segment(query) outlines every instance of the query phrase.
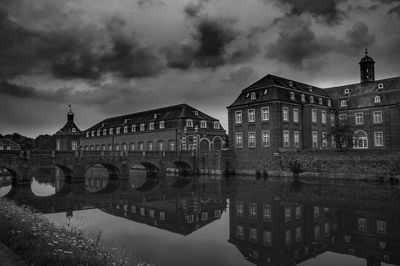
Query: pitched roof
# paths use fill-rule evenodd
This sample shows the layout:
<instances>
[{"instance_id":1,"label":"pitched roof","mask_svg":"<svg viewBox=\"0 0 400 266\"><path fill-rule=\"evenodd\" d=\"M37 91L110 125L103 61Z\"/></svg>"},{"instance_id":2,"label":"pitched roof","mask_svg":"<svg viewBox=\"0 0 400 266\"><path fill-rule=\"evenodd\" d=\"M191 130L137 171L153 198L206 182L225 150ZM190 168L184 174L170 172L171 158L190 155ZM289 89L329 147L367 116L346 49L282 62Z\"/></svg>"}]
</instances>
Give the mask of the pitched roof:
<instances>
[{"instance_id":1,"label":"pitched roof","mask_svg":"<svg viewBox=\"0 0 400 266\"><path fill-rule=\"evenodd\" d=\"M190 119L207 120L218 121L218 120L188 105L186 103L165 107L135 113L112 117L106 119L89 128L88 130L96 130L102 128L111 128L121 126L130 125L160 121L166 121L176 119ZM197 111L197 115L195 114Z\"/></svg>"}]
</instances>

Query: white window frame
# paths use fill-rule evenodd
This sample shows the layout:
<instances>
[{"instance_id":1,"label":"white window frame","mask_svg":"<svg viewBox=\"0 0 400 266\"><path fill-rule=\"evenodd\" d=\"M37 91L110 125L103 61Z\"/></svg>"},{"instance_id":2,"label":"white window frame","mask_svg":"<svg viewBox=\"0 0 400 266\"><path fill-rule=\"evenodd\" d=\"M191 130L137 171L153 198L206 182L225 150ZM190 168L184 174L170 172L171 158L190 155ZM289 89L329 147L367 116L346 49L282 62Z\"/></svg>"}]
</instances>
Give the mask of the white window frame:
<instances>
[{"instance_id":1,"label":"white window frame","mask_svg":"<svg viewBox=\"0 0 400 266\"><path fill-rule=\"evenodd\" d=\"M251 148L255 148L256 146L256 132L248 132L248 147Z\"/></svg>"},{"instance_id":2,"label":"white window frame","mask_svg":"<svg viewBox=\"0 0 400 266\"><path fill-rule=\"evenodd\" d=\"M283 147L290 147L290 134L289 130L284 130L283 133Z\"/></svg>"},{"instance_id":3,"label":"white window frame","mask_svg":"<svg viewBox=\"0 0 400 266\"><path fill-rule=\"evenodd\" d=\"M381 124L383 121L382 111L374 111L373 114L373 123L376 124Z\"/></svg>"},{"instance_id":4,"label":"white window frame","mask_svg":"<svg viewBox=\"0 0 400 266\"><path fill-rule=\"evenodd\" d=\"M368 223L366 218L359 218L358 221L358 230L361 231L367 231L368 229Z\"/></svg>"},{"instance_id":5,"label":"white window frame","mask_svg":"<svg viewBox=\"0 0 400 266\"><path fill-rule=\"evenodd\" d=\"M257 243L257 229L255 228L250 228L249 231L249 241L253 243Z\"/></svg>"},{"instance_id":6,"label":"white window frame","mask_svg":"<svg viewBox=\"0 0 400 266\"><path fill-rule=\"evenodd\" d=\"M107 129L103 129L103 134L104 136L107 135Z\"/></svg>"},{"instance_id":7,"label":"white window frame","mask_svg":"<svg viewBox=\"0 0 400 266\"><path fill-rule=\"evenodd\" d=\"M239 225L237 225L236 228L236 238L242 240L244 239L244 233L243 226Z\"/></svg>"},{"instance_id":8,"label":"white window frame","mask_svg":"<svg viewBox=\"0 0 400 266\"><path fill-rule=\"evenodd\" d=\"M136 125L132 125L131 130L132 132L136 132Z\"/></svg>"},{"instance_id":9,"label":"white window frame","mask_svg":"<svg viewBox=\"0 0 400 266\"><path fill-rule=\"evenodd\" d=\"M375 147L383 147L384 145L384 140L383 131L378 131L374 132L374 143Z\"/></svg>"},{"instance_id":10,"label":"white window frame","mask_svg":"<svg viewBox=\"0 0 400 266\"><path fill-rule=\"evenodd\" d=\"M128 133L128 126L124 126L123 131L124 133Z\"/></svg>"},{"instance_id":11,"label":"white window frame","mask_svg":"<svg viewBox=\"0 0 400 266\"><path fill-rule=\"evenodd\" d=\"M150 122L149 125L149 130L154 130L154 122Z\"/></svg>"},{"instance_id":12,"label":"white window frame","mask_svg":"<svg viewBox=\"0 0 400 266\"><path fill-rule=\"evenodd\" d=\"M323 103L323 102L322 98L319 98L319 104L322 105Z\"/></svg>"},{"instance_id":13,"label":"white window frame","mask_svg":"<svg viewBox=\"0 0 400 266\"><path fill-rule=\"evenodd\" d=\"M289 108L287 107L283 107L282 110L283 117L283 121L289 121Z\"/></svg>"},{"instance_id":14,"label":"white window frame","mask_svg":"<svg viewBox=\"0 0 400 266\"><path fill-rule=\"evenodd\" d=\"M214 129L219 129L220 127L220 125L218 121L215 121L214 124Z\"/></svg>"},{"instance_id":15,"label":"white window frame","mask_svg":"<svg viewBox=\"0 0 400 266\"><path fill-rule=\"evenodd\" d=\"M243 148L243 133L241 132L236 132L235 135L235 147L238 148Z\"/></svg>"},{"instance_id":16,"label":"white window frame","mask_svg":"<svg viewBox=\"0 0 400 266\"><path fill-rule=\"evenodd\" d=\"M326 111L321 111L321 118L322 124L326 124L327 120L327 116Z\"/></svg>"},{"instance_id":17,"label":"white window frame","mask_svg":"<svg viewBox=\"0 0 400 266\"><path fill-rule=\"evenodd\" d=\"M240 109L239 111L235 111L235 123L237 124L241 124L242 122L242 112Z\"/></svg>"},{"instance_id":18,"label":"white window frame","mask_svg":"<svg viewBox=\"0 0 400 266\"><path fill-rule=\"evenodd\" d=\"M120 127L117 127L116 130L116 134L120 134L121 132L120 131Z\"/></svg>"},{"instance_id":19,"label":"white window frame","mask_svg":"<svg viewBox=\"0 0 400 266\"><path fill-rule=\"evenodd\" d=\"M254 122L255 122L255 109L249 109L248 112L248 121L249 123Z\"/></svg>"},{"instance_id":20,"label":"white window frame","mask_svg":"<svg viewBox=\"0 0 400 266\"><path fill-rule=\"evenodd\" d=\"M285 222L287 222L291 221L292 216L291 213L291 207L289 206L285 206L284 211L285 209Z\"/></svg>"},{"instance_id":21,"label":"white window frame","mask_svg":"<svg viewBox=\"0 0 400 266\"><path fill-rule=\"evenodd\" d=\"M386 221L382 220L377 220L377 233L384 234L386 234L387 230L387 225Z\"/></svg>"},{"instance_id":22,"label":"white window frame","mask_svg":"<svg viewBox=\"0 0 400 266\"><path fill-rule=\"evenodd\" d=\"M200 128L207 128L207 121L203 120L201 120L200 123Z\"/></svg>"},{"instance_id":23,"label":"white window frame","mask_svg":"<svg viewBox=\"0 0 400 266\"><path fill-rule=\"evenodd\" d=\"M347 101L343 99L343 100L340 101L340 106L342 107L346 107L347 105Z\"/></svg>"},{"instance_id":24,"label":"white window frame","mask_svg":"<svg viewBox=\"0 0 400 266\"><path fill-rule=\"evenodd\" d=\"M294 92L290 92L290 98L291 100L295 100L295 96Z\"/></svg>"},{"instance_id":25,"label":"white window frame","mask_svg":"<svg viewBox=\"0 0 400 266\"><path fill-rule=\"evenodd\" d=\"M301 94L301 101L304 102L306 101L305 94Z\"/></svg>"},{"instance_id":26,"label":"white window frame","mask_svg":"<svg viewBox=\"0 0 400 266\"><path fill-rule=\"evenodd\" d=\"M331 126L335 126L335 116L336 115L332 114L330 115L331 125Z\"/></svg>"},{"instance_id":27,"label":"white window frame","mask_svg":"<svg viewBox=\"0 0 400 266\"><path fill-rule=\"evenodd\" d=\"M312 134L312 144L313 148L318 148L318 133L317 131L313 131Z\"/></svg>"},{"instance_id":28,"label":"white window frame","mask_svg":"<svg viewBox=\"0 0 400 266\"><path fill-rule=\"evenodd\" d=\"M110 128L109 131L109 135L113 135L113 128Z\"/></svg>"},{"instance_id":29,"label":"white window frame","mask_svg":"<svg viewBox=\"0 0 400 266\"><path fill-rule=\"evenodd\" d=\"M244 214L244 205L242 200L236 200L236 216L243 216Z\"/></svg>"},{"instance_id":30,"label":"white window frame","mask_svg":"<svg viewBox=\"0 0 400 266\"><path fill-rule=\"evenodd\" d=\"M250 96L251 100L255 100L256 98L256 92L251 92Z\"/></svg>"},{"instance_id":31,"label":"white window frame","mask_svg":"<svg viewBox=\"0 0 400 266\"><path fill-rule=\"evenodd\" d=\"M300 219L302 215L301 209L302 210L301 206L297 206L295 209L295 217L296 219Z\"/></svg>"},{"instance_id":32,"label":"white window frame","mask_svg":"<svg viewBox=\"0 0 400 266\"><path fill-rule=\"evenodd\" d=\"M249 216L252 218L256 218L257 216L257 203L255 202L250 202L249 205Z\"/></svg>"},{"instance_id":33,"label":"white window frame","mask_svg":"<svg viewBox=\"0 0 400 266\"><path fill-rule=\"evenodd\" d=\"M327 148L328 146L327 132L322 132L322 146L323 148Z\"/></svg>"},{"instance_id":34,"label":"white window frame","mask_svg":"<svg viewBox=\"0 0 400 266\"><path fill-rule=\"evenodd\" d=\"M160 121L159 123L159 127L160 129L164 129L165 127L165 121Z\"/></svg>"},{"instance_id":35,"label":"white window frame","mask_svg":"<svg viewBox=\"0 0 400 266\"><path fill-rule=\"evenodd\" d=\"M293 110L293 122L298 123L299 121L299 109L295 108Z\"/></svg>"},{"instance_id":36,"label":"white window frame","mask_svg":"<svg viewBox=\"0 0 400 266\"><path fill-rule=\"evenodd\" d=\"M310 96L310 103L314 103L314 97L312 96Z\"/></svg>"},{"instance_id":37,"label":"white window frame","mask_svg":"<svg viewBox=\"0 0 400 266\"><path fill-rule=\"evenodd\" d=\"M312 123L317 123L318 119L317 110L315 109L313 109L311 110L312 114L312 120L311 118Z\"/></svg>"},{"instance_id":38,"label":"white window frame","mask_svg":"<svg viewBox=\"0 0 400 266\"><path fill-rule=\"evenodd\" d=\"M299 146L300 148L300 132L298 131L293 131L294 147L298 148Z\"/></svg>"},{"instance_id":39,"label":"white window frame","mask_svg":"<svg viewBox=\"0 0 400 266\"><path fill-rule=\"evenodd\" d=\"M355 113L355 124L358 125L363 125L364 123L364 117L362 112L358 112L360 113Z\"/></svg>"},{"instance_id":40,"label":"white window frame","mask_svg":"<svg viewBox=\"0 0 400 266\"><path fill-rule=\"evenodd\" d=\"M262 146L265 147L270 147L270 131L268 130L264 131L262 131Z\"/></svg>"},{"instance_id":41,"label":"white window frame","mask_svg":"<svg viewBox=\"0 0 400 266\"><path fill-rule=\"evenodd\" d=\"M339 114L339 121L340 125L346 125L347 123L347 115L345 114Z\"/></svg>"},{"instance_id":42,"label":"white window frame","mask_svg":"<svg viewBox=\"0 0 400 266\"><path fill-rule=\"evenodd\" d=\"M145 131L145 124L140 124L140 131Z\"/></svg>"},{"instance_id":43,"label":"white window frame","mask_svg":"<svg viewBox=\"0 0 400 266\"><path fill-rule=\"evenodd\" d=\"M271 221L272 215L272 210L271 205L267 204L263 204L263 220L266 221Z\"/></svg>"},{"instance_id":44,"label":"white window frame","mask_svg":"<svg viewBox=\"0 0 400 266\"><path fill-rule=\"evenodd\" d=\"M261 110L261 120L264 121L268 121L270 117L269 107L262 107Z\"/></svg>"},{"instance_id":45,"label":"white window frame","mask_svg":"<svg viewBox=\"0 0 400 266\"><path fill-rule=\"evenodd\" d=\"M193 127L193 120L191 119L187 119L186 122L186 127Z\"/></svg>"},{"instance_id":46,"label":"white window frame","mask_svg":"<svg viewBox=\"0 0 400 266\"><path fill-rule=\"evenodd\" d=\"M381 96L377 95L374 97L374 103L381 103Z\"/></svg>"}]
</instances>

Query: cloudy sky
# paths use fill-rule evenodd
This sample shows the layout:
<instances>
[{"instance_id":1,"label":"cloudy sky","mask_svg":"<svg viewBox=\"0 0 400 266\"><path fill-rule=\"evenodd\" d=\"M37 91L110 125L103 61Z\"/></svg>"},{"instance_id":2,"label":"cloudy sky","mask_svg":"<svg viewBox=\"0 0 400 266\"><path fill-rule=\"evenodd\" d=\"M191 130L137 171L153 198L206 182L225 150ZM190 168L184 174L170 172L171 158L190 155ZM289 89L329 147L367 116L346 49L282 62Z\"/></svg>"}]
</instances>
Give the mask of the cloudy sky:
<instances>
[{"instance_id":1,"label":"cloudy sky","mask_svg":"<svg viewBox=\"0 0 400 266\"><path fill-rule=\"evenodd\" d=\"M376 78L400 76L400 0L174 0L1 0L0 5L0 134L17 132L33 137L39 134L52 134L65 123L68 104L72 104L76 122L82 130L107 117L181 103L187 103L221 120L223 126L227 129L227 117L226 106L232 103L242 89L269 73L323 87L359 82L359 68L358 63L366 47L376 63Z\"/></svg>"}]
</instances>

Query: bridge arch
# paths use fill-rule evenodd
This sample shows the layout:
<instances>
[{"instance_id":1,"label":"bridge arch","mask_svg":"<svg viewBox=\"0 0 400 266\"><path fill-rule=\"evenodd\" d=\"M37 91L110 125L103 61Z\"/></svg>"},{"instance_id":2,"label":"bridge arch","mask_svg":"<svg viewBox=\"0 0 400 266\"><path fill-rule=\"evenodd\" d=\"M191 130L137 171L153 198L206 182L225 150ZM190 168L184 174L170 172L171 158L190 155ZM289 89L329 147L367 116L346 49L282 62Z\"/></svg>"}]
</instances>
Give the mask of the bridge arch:
<instances>
[{"instance_id":1,"label":"bridge arch","mask_svg":"<svg viewBox=\"0 0 400 266\"><path fill-rule=\"evenodd\" d=\"M184 176L188 176L192 174L192 167L187 162L183 161L175 161L174 164L178 170L179 175Z\"/></svg>"},{"instance_id":2,"label":"bridge arch","mask_svg":"<svg viewBox=\"0 0 400 266\"><path fill-rule=\"evenodd\" d=\"M130 171L134 171L133 176L129 175L129 176L133 178L132 182L133 182L134 189L140 191L147 191L152 189L158 185L160 181L158 174L160 171L159 167L152 163L148 162L141 161L134 164L133 164L129 167Z\"/></svg>"}]
</instances>

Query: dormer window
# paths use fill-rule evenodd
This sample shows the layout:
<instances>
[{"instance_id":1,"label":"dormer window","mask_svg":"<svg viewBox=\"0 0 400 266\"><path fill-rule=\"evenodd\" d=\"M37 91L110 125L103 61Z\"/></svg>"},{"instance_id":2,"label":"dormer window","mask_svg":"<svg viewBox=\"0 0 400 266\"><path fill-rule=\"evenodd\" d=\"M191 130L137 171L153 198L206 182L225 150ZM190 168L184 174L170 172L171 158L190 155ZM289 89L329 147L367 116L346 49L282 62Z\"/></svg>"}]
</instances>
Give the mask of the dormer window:
<instances>
[{"instance_id":1,"label":"dormer window","mask_svg":"<svg viewBox=\"0 0 400 266\"><path fill-rule=\"evenodd\" d=\"M71 131L74 133L76 132L76 129L74 128L73 127Z\"/></svg>"},{"instance_id":2,"label":"dormer window","mask_svg":"<svg viewBox=\"0 0 400 266\"><path fill-rule=\"evenodd\" d=\"M314 97L312 96L310 96L310 103L314 103Z\"/></svg>"},{"instance_id":3,"label":"dormer window","mask_svg":"<svg viewBox=\"0 0 400 266\"><path fill-rule=\"evenodd\" d=\"M381 96L377 95L376 97L375 95L374 102L377 103L381 103Z\"/></svg>"},{"instance_id":4,"label":"dormer window","mask_svg":"<svg viewBox=\"0 0 400 266\"><path fill-rule=\"evenodd\" d=\"M290 98L291 100L295 100L295 96L294 92L290 92Z\"/></svg>"},{"instance_id":5,"label":"dormer window","mask_svg":"<svg viewBox=\"0 0 400 266\"><path fill-rule=\"evenodd\" d=\"M186 121L186 127L193 127L193 120L189 119L187 120Z\"/></svg>"},{"instance_id":6,"label":"dormer window","mask_svg":"<svg viewBox=\"0 0 400 266\"><path fill-rule=\"evenodd\" d=\"M124 119L124 120L125 125L128 121L128 119Z\"/></svg>"},{"instance_id":7,"label":"dormer window","mask_svg":"<svg viewBox=\"0 0 400 266\"><path fill-rule=\"evenodd\" d=\"M154 124L152 121L149 125L149 130L154 130Z\"/></svg>"},{"instance_id":8,"label":"dormer window","mask_svg":"<svg viewBox=\"0 0 400 266\"><path fill-rule=\"evenodd\" d=\"M344 91L344 95L349 95L350 93L350 89L346 88Z\"/></svg>"},{"instance_id":9,"label":"dormer window","mask_svg":"<svg viewBox=\"0 0 400 266\"><path fill-rule=\"evenodd\" d=\"M140 124L140 131L145 131L145 124Z\"/></svg>"},{"instance_id":10,"label":"dormer window","mask_svg":"<svg viewBox=\"0 0 400 266\"><path fill-rule=\"evenodd\" d=\"M157 114L154 114L153 117L155 119L157 119Z\"/></svg>"},{"instance_id":11,"label":"dormer window","mask_svg":"<svg viewBox=\"0 0 400 266\"><path fill-rule=\"evenodd\" d=\"M164 129L165 127L165 122L164 121L160 121L159 126L160 129Z\"/></svg>"},{"instance_id":12,"label":"dormer window","mask_svg":"<svg viewBox=\"0 0 400 266\"><path fill-rule=\"evenodd\" d=\"M384 87L385 86L381 83L378 84L378 89L383 89Z\"/></svg>"},{"instance_id":13,"label":"dormer window","mask_svg":"<svg viewBox=\"0 0 400 266\"><path fill-rule=\"evenodd\" d=\"M95 131L92 131L91 134L92 137L96 136L95 135Z\"/></svg>"},{"instance_id":14,"label":"dormer window","mask_svg":"<svg viewBox=\"0 0 400 266\"><path fill-rule=\"evenodd\" d=\"M90 132L86 132L86 137L89 138L90 134Z\"/></svg>"},{"instance_id":15,"label":"dormer window","mask_svg":"<svg viewBox=\"0 0 400 266\"><path fill-rule=\"evenodd\" d=\"M328 99L328 106L331 107L331 101L332 100Z\"/></svg>"},{"instance_id":16,"label":"dormer window","mask_svg":"<svg viewBox=\"0 0 400 266\"><path fill-rule=\"evenodd\" d=\"M128 132L128 126L124 126L124 130L123 128L125 134L126 133Z\"/></svg>"},{"instance_id":17,"label":"dormer window","mask_svg":"<svg viewBox=\"0 0 400 266\"><path fill-rule=\"evenodd\" d=\"M269 92L268 91L266 88L264 91L264 95L265 95Z\"/></svg>"},{"instance_id":18,"label":"dormer window","mask_svg":"<svg viewBox=\"0 0 400 266\"><path fill-rule=\"evenodd\" d=\"M200 127L203 128L207 128L207 122L205 120L201 120L203 121L200 121Z\"/></svg>"},{"instance_id":19,"label":"dormer window","mask_svg":"<svg viewBox=\"0 0 400 266\"><path fill-rule=\"evenodd\" d=\"M113 133L113 128L110 128L109 130L109 134L112 135Z\"/></svg>"},{"instance_id":20,"label":"dormer window","mask_svg":"<svg viewBox=\"0 0 400 266\"><path fill-rule=\"evenodd\" d=\"M107 129L103 129L103 134L104 136L107 135Z\"/></svg>"},{"instance_id":21,"label":"dormer window","mask_svg":"<svg viewBox=\"0 0 400 266\"><path fill-rule=\"evenodd\" d=\"M313 90L313 89L310 85L308 88L309 92L312 92Z\"/></svg>"},{"instance_id":22,"label":"dormer window","mask_svg":"<svg viewBox=\"0 0 400 266\"><path fill-rule=\"evenodd\" d=\"M256 98L256 93L254 92L252 92L250 96L251 98L251 100L255 100Z\"/></svg>"},{"instance_id":23,"label":"dormer window","mask_svg":"<svg viewBox=\"0 0 400 266\"><path fill-rule=\"evenodd\" d=\"M117 127L116 130L116 134L120 134L120 127Z\"/></svg>"},{"instance_id":24,"label":"dormer window","mask_svg":"<svg viewBox=\"0 0 400 266\"><path fill-rule=\"evenodd\" d=\"M101 135L101 131L99 130L97 130L97 136L100 136Z\"/></svg>"},{"instance_id":25,"label":"dormer window","mask_svg":"<svg viewBox=\"0 0 400 266\"><path fill-rule=\"evenodd\" d=\"M347 105L347 101L345 100L341 100L340 103L341 108L342 107L346 107Z\"/></svg>"},{"instance_id":26,"label":"dormer window","mask_svg":"<svg viewBox=\"0 0 400 266\"><path fill-rule=\"evenodd\" d=\"M305 102L305 95L303 94L301 94L301 101L304 102Z\"/></svg>"},{"instance_id":27,"label":"dormer window","mask_svg":"<svg viewBox=\"0 0 400 266\"><path fill-rule=\"evenodd\" d=\"M132 132L136 132L136 125L132 125L131 130Z\"/></svg>"},{"instance_id":28,"label":"dormer window","mask_svg":"<svg viewBox=\"0 0 400 266\"><path fill-rule=\"evenodd\" d=\"M199 113L198 112L198 111L195 111L194 113L197 117Z\"/></svg>"},{"instance_id":29,"label":"dormer window","mask_svg":"<svg viewBox=\"0 0 400 266\"><path fill-rule=\"evenodd\" d=\"M214 129L219 129L220 127L220 126L219 122L214 122Z\"/></svg>"},{"instance_id":30,"label":"dormer window","mask_svg":"<svg viewBox=\"0 0 400 266\"><path fill-rule=\"evenodd\" d=\"M322 98L319 98L319 104L322 105L323 103L323 102Z\"/></svg>"},{"instance_id":31,"label":"dormer window","mask_svg":"<svg viewBox=\"0 0 400 266\"><path fill-rule=\"evenodd\" d=\"M290 87L293 87L293 81L289 81L289 83L288 83Z\"/></svg>"}]
</instances>

